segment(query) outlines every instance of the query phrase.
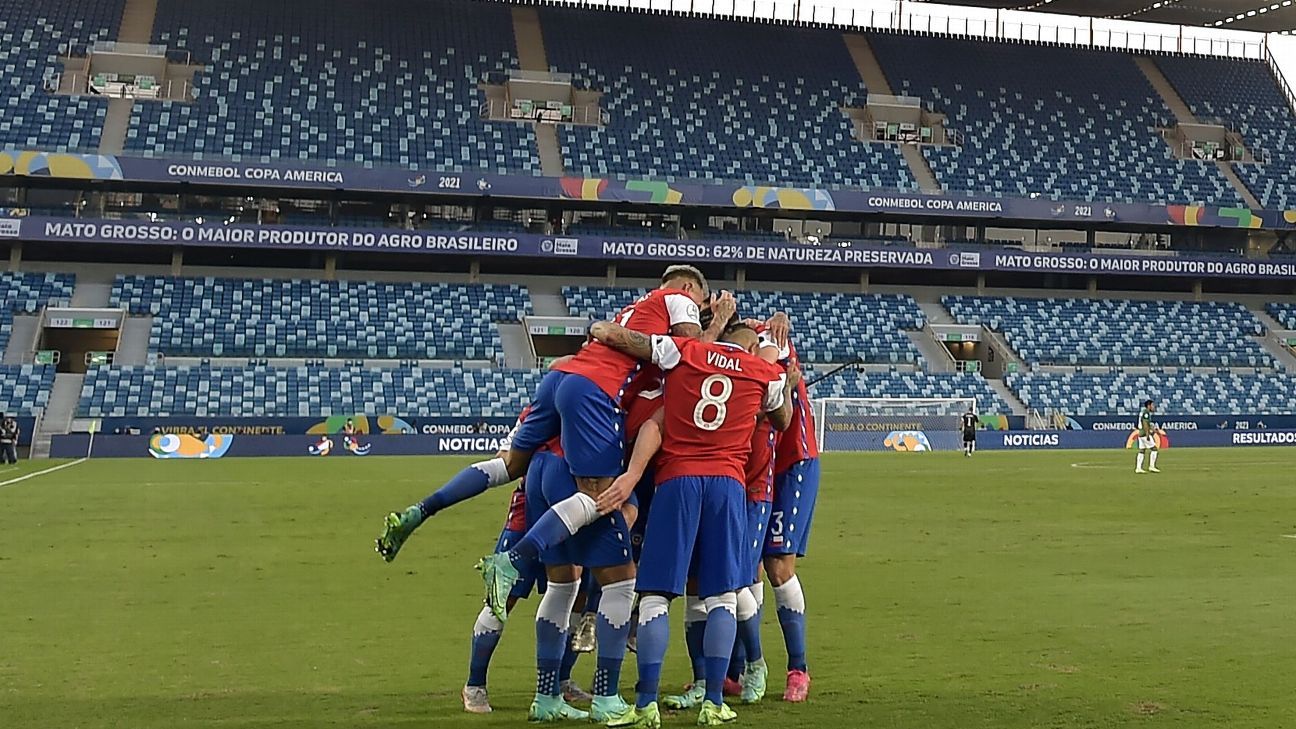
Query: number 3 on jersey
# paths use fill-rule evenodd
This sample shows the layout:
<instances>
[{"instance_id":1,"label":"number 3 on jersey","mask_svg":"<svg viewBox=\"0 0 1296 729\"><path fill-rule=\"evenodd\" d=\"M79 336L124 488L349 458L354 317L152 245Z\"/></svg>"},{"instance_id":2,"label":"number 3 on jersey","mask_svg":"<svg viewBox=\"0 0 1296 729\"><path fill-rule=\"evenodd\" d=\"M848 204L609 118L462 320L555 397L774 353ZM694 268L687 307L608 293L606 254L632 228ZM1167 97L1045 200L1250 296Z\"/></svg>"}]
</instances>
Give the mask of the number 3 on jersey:
<instances>
[{"instance_id":1,"label":"number 3 on jersey","mask_svg":"<svg viewBox=\"0 0 1296 729\"><path fill-rule=\"evenodd\" d=\"M727 403L733 392L733 382L728 376L721 374L715 374L708 377L702 382L700 390L700 399L694 409L693 418L695 425L702 430L711 431L717 430L724 424L727 413ZM718 383L718 392L716 387Z\"/></svg>"}]
</instances>

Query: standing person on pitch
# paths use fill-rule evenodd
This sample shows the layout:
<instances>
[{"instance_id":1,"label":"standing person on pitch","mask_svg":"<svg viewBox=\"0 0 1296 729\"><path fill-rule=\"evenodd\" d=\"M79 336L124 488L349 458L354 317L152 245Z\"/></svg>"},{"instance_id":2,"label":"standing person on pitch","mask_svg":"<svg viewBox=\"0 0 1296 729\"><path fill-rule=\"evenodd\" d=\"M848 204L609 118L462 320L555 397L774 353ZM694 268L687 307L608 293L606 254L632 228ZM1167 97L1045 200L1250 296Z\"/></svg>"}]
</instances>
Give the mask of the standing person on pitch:
<instances>
[{"instance_id":1,"label":"standing person on pitch","mask_svg":"<svg viewBox=\"0 0 1296 729\"><path fill-rule=\"evenodd\" d=\"M971 457L975 451L976 447L976 431L978 426L979 420L971 404L966 412L961 418L961 426L965 455L967 457Z\"/></svg>"},{"instance_id":2,"label":"standing person on pitch","mask_svg":"<svg viewBox=\"0 0 1296 729\"><path fill-rule=\"evenodd\" d=\"M779 436L775 450L774 493L764 551L764 566L774 594L778 617L788 656L786 686L783 699L790 702L805 702L811 685L806 656L806 611L804 593L796 572L797 560L805 556L812 524L820 478L819 451L812 408L805 382L798 380L790 395L791 425ZM792 327L787 316L779 312L767 322L770 333L785 348L779 361L791 371L799 371L799 358L789 336Z\"/></svg>"},{"instance_id":3,"label":"standing person on pitch","mask_svg":"<svg viewBox=\"0 0 1296 729\"><path fill-rule=\"evenodd\" d=\"M1161 473L1157 466L1157 458L1159 450L1158 435L1164 435L1164 431L1153 422L1153 415L1156 409L1155 400L1149 399L1143 402L1137 419L1138 449L1135 474L1154 473ZM1145 472L1144 468L1145 457L1148 461L1149 467Z\"/></svg>"},{"instance_id":4,"label":"standing person on pitch","mask_svg":"<svg viewBox=\"0 0 1296 729\"><path fill-rule=\"evenodd\" d=\"M553 365L538 387L531 404L532 415L506 455L472 464L422 501L385 517L383 534L377 539L377 550L387 562L394 559L404 542L428 519L447 507L474 497L491 488L510 483L526 473L533 451L558 434L564 414L571 421L561 430L565 453L586 498L571 503L568 510L591 522L597 517L589 491L596 495L619 473L623 455L620 402L642 367L640 362L593 342L569 359ZM678 264L665 269L660 286L619 312L617 322L643 333L695 337L703 333L699 318L699 306L707 297L707 279L696 267ZM508 588L497 586L489 604L504 621L504 603ZM495 562L483 563L485 579L494 583ZM512 583L504 573L498 583Z\"/></svg>"},{"instance_id":5,"label":"standing person on pitch","mask_svg":"<svg viewBox=\"0 0 1296 729\"><path fill-rule=\"evenodd\" d=\"M695 569L698 591L709 613L705 632L706 694L696 723L711 727L736 719L736 714L723 703L722 688L737 632L737 591L752 582L744 563L745 522L744 467L758 416L764 411L776 428L786 428L793 417L788 394L800 375L794 368L788 373L754 356L758 340L755 331L740 323L728 326L717 343L666 336L646 336L607 321L591 326L593 336L610 347L660 366L665 375L663 442L657 458L655 475L658 486L648 518L637 588L640 594L638 641L639 680L635 706L609 722L609 727L660 727L661 721L657 703L661 669L669 640L669 600L684 593L691 566Z\"/></svg>"}]
</instances>

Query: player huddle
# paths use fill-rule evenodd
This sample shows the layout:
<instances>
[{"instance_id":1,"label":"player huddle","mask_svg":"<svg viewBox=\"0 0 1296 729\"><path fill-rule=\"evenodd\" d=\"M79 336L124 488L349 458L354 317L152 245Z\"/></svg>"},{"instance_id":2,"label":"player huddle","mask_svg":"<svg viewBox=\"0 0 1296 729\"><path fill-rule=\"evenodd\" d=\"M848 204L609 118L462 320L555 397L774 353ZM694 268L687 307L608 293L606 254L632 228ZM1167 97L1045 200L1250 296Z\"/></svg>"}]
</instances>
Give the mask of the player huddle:
<instances>
[{"instance_id":1,"label":"player huddle","mask_svg":"<svg viewBox=\"0 0 1296 729\"><path fill-rule=\"evenodd\" d=\"M791 343L787 315L772 312L765 320L738 319L732 294L711 295L704 274L690 266L670 266L660 287L626 306L610 321L592 323L588 345L550 368L499 455L466 468L424 501L388 516L376 548L389 562L416 528L438 511L526 475L510 502L508 518L495 552L480 561L487 602L474 624L469 678L462 693L466 711L489 712L485 672L512 605L538 584L544 592L536 613L536 694L527 717L532 721L593 720L615 727L660 727L660 708L698 709L698 725L718 725L738 718L723 697L737 694L745 704L761 700L766 690L766 666L760 641L763 596L762 565L772 585L789 659L784 700L805 701L810 682L805 655L805 604L795 560L805 554L818 488L818 450L810 404ZM669 606L683 596L685 639L695 681L680 695L659 697L659 680L670 637ZM597 651L591 696L570 681L577 652L590 650L590 615ZM633 704L620 697L620 671L630 642L637 644L638 680ZM589 712L571 706L576 700L590 700Z\"/></svg>"}]
</instances>

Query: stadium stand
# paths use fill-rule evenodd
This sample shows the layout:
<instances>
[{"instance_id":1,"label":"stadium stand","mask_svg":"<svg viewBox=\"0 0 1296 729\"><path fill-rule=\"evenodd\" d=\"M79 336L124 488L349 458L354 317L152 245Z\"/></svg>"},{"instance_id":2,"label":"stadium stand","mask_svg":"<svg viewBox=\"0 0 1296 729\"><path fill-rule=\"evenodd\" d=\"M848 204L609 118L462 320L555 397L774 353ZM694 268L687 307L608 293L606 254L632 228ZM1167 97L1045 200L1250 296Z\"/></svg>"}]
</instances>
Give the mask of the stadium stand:
<instances>
[{"instance_id":1,"label":"stadium stand","mask_svg":"<svg viewBox=\"0 0 1296 729\"><path fill-rule=\"evenodd\" d=\"M47 88L60 72L59 55L66 52L69 45L83 46L115 38L125 0L0 0L0 64L7 89L0 107L0 145L40 149L95 152L99 147L102 124L107 114L107 100L89 96L55 96Z\"/></svg>"},{"instance_id":2,"label":"stadium stand","mask_svg":"<svg viewBox=\"0 0 1296 729\"><path fill-rule=\"evenodd\" d=\"M1291 404L1296 400L1296 377L1281 373L1247 374L1225 372L1216 374L1127 372L1058 374L1054 373L1031 372L1008 375L1006 382L1030 407L1041 411L1058 410L1069 415L1134 415L1145 398L1157 399L1159 412L1170 414L1191 415L1234 414L1291 414Z\"/></svg>"},{"instance_id":3,"label":"stadium stand","mask_svg":"<svg viewBox=\"0 0 1296 729\"><path fill-rule=\"evenodd\" d=\"M70 274L2 273L0 277L0 351L7 346L11 335L14 313L36 313L49 305L65 305L70 303L76 278Z\"/></svg>"},{"instance_id":4,"label":"stadium stand","mask_svg":"<svg viewBox=\"0 0 1296 729\"><path fill-rule=\"evenodd\" d=\"M568 173L590 176L614 175L663 179L719 181L913 189L917 187L908 168L894 146L853 141L842 105L862 105L867 92L838 32L823 30L689 18L543 7L540 15L550 66L556 71L572 74L577 85L604 92L602 103L612 121L605 127L563 125L559 129L563 157Z\"/></svg>"},{"instance_id":5,"label":"stadium stand","mask_svg":"<svg viewBox=\"0 0 1296 729\"><path fill-rule=\"evenodd\" d=\"M846 362L861 358L870 363L912 363L918 361L919 353L903 331L923 328L924 320L921 310L911 297L901 295L804 293L757 291L737 292L740 310L744 312L787 312L794 322L797 351L803 361L810 363ZM644 294L646 290L609 287L565 287L561 291L572 316L603 319L609 317L634 298Z\"/></svg>"},{"instance_id":6,"label":"stadium stand","mask_svg":"<svg viewBox=\"0 0 1296 729\"><path fill-rule=\"evenodd\" d=\"M1216 119L1241 133L1253 152L1268 153L1269 159L1266 164L1240 163L1234 165L1239 176L1264 207L1289 208L1296 204L1296 189L1290 181L1288 172L1296 165L1296 137L1292 133L1296 117L1268 67L1260 60L1211 58L1184 56L1166 56L1155 59L1157 65L1195 115L1202 119Z\"/></svg>"},{"instance_id":7,"label":"stadium stand","mask_svg":"<svg viewBox=\"0 0 1296 729\"><path fill-rule=\"evenodd\" d=\"M981 324L1004 334L1007 341L1029 365L1196 366L1273 366L1273 359L1253 337L1264 333L1261 324L1240 304L1207 302L1004 298L968 296L943 296L942 303L960 324Z\"/></svg>"},{"instance_id":8,"label":"stadium stand","mask_svg":"<svg viewBox=\"0 0 1296 729\"><path fill-rule=\"evenodd\" d=\"M945 190L1024 197L1039 195L1099 202L1205 202L1224 205L1241 204L1238 194L1211 162L1177 160L1155 130L1173 117L1128 54L1043 45L988 42L892 34L868 37L895 92L918 96L949 116L948 126L963 133L963 147L923 147L925 156Z\"/></svg>"},{"instance_id":9,"label":"stadium stand","mask_svg":"<svg viewBox=\"0 0 1296 729\"><path fill-rule=\"evenodd\" d=\"M1272 302L1266 305L1266 309L1267 313L1280 323L1285 328L1296 330L1296 304Z\"/></svg>"},{"instance_id":10,"label":"stadium stand","mask_svg":"<svg viewBox=\"0 0 1296 729\"><path fill-rule=\"evenodd\" d=\"M241 417L268 416L301 417L360 414L392 414L404 416L513 417L520 411L542 377L542 371L497 369L436 369L412 367L377 369L330 367L104 367L90 368L82 389L78 415L86 417L191 415Z\"/></svg>"},{"instance_id":11,"label":"stadium stand","mask_svg":"<svg viewBox=\"0 0 1296 729\"><path fill-rule=\"evenodd\" d=\"M525 287L475 284L440 284L212 278L173 278L153 276L118 276L110 298L114 306L126 306L133 314L154 316L149 350L179 356L325 357L403 359L494 359L502 349L494 321L517 321L530 310L530 300Z\"/></svg>"},{"instance_id":12,"label":"stadium stand","mask_svg":"<svg viewBox=\"0 0 1296 729\"><path fill-rule=\"evenodd\" d=\"M1011 413L1012 409L979 374L960 373L889 372L861 371L837 375L814 386L812 396L816 398L832 397L839 398L976 398L979 413ZM819 372L808 373L808 380Z\"/></svg>"},{"instance_id":13,"label":"stadium stand","mask_svg":"<svg viewBox=\"0 0 1296 729\"><path fill-rule=\"evenodd\" d=\"M0 411L7 414L32 415L45 408L48 403L55 376L55 367L46 365L0 365Z\"/></svg>"},{"instance_id":14,"label":"stadium stand","mask_svg":"<svg viewBox=\"0 0 1296 729\"><path fill-rule=\"evenodd\" d=\"M532 173L538 170L534 132L528 124L483 122L479 117L480 92L476 86L488 76L516 68L510 10L508 4L446 0L432 8L417 0L387 0L380 10L345 0L289 0L273 3L245 0L214 3L203 0L159 0L154 42L187 51L209 68L196 77L195 102L136 103L126 149L136 154L261 161L288 159L363 165L421 166L449 170Z\"/></svg>"}]
</instances>

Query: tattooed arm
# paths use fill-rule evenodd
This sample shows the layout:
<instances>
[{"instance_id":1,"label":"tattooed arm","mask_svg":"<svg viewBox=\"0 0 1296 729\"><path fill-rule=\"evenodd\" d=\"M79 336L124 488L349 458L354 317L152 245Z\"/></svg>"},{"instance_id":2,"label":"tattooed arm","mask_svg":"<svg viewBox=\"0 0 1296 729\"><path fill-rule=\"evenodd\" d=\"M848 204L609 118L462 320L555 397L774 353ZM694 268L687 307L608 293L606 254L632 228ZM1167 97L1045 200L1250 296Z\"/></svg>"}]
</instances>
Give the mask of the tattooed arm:
<instances>
[{"instance_id":1,"label":"tattooed arm","mask_svg":"<svg viewBox=\"0 0 1296 729\"><path fill-rule=\"evenodd\" d=\"M603 321L594 323L590 328L590 334L597 340L608 346L638 359L648 361L652 359L652 345L650 336L626 328L612 322Z\"/></svg>"}]
</instances>

